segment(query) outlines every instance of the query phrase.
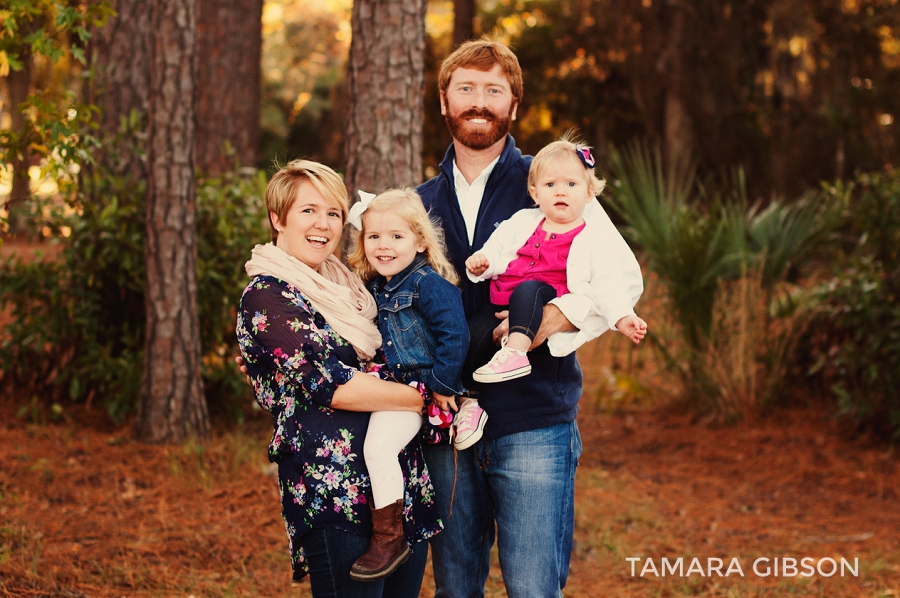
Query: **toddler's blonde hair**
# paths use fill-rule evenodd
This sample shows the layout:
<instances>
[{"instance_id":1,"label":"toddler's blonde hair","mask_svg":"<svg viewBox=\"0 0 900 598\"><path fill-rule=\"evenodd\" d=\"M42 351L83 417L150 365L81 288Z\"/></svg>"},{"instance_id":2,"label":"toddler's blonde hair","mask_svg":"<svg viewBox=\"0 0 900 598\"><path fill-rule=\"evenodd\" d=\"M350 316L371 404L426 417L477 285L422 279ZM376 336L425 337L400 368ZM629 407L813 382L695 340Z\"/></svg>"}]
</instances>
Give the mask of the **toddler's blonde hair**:
<instances>
[{"instance_id":1,"label":"toddler's blonde hair","mask_svg":"<svg viewBox=\"0 0 900 598\"><path fill-rule=\"evenodd\" d=\"M349 264L366 284L378 275L366 257L364 243L366 215L372 212L390 212L396 214L408 223L413 233L425 248L422 253L430 266L441 276L453 284L457 284L459 280L456 271L446 256L446 248L442 231L428 215L420 197L413 189L406 187L384 191L373 199L362 215L363 230L352 229L352 247L347 259Z\"/></svg>"},{"instance_id":2,"label":"toddler's blonde hair","mask_svg":"<svg viewBox=\"0 0 900 598\"><path fill-rule=\"evenodd\" d=\"M583 167L585 171L585 175L588 186L594 188L593 196L600 195L605 187L606 181L597 177L593 167L588 167L583 163L576 150L582 148L591 149L586 145L571 131L564 134L559 140L552 142L543 148L535 155L529 170L528 181L529 190L536 185L536 181L548 168L552 168L559 160L571 160Z\"/></svg>"}]
</instances>

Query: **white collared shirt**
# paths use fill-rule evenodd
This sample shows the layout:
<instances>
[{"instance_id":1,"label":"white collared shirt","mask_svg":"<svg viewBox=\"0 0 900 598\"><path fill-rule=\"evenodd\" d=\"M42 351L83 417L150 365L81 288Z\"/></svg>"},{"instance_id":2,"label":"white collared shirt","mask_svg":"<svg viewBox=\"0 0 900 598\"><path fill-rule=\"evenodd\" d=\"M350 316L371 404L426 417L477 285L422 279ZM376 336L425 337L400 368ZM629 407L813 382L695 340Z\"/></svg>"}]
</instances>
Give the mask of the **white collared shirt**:
<instances>
[{"instance_id":1,"label":"white collared shirt","mask_svg":"<svg viewBox=\"0 0 900 598\"><path fill-rule=\"evenodd\" d=\"M454 159L453 164L454 184L461 212L465 222L469 244L473 244L475 226L480 206L482 202L487 181L493 169L499 160L499 156L489 164L471 184L468 183L458 167Z\"/></svg>"}]
</instances>

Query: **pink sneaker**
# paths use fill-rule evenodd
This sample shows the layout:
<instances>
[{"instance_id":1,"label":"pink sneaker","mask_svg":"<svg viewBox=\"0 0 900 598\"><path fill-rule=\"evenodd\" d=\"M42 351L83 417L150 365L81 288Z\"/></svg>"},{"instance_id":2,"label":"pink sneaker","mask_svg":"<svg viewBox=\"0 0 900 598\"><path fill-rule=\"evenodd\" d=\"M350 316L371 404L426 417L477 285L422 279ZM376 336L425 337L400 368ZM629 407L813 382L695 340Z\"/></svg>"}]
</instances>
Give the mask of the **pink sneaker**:
<instances>
[{"instance_id":1,"label":"pink sneaker","mask_svg":"<svg viewBox=\"0 0 900 598\"><path fill-rule=\"evenodd\" d=\"M489 415L479 406L477 401L471 399L464 401L454 419L455 431L455 437L454 444L457 450L464 450L470 447L480 440L483 434L483 430Z\"/></svg>"},{"instance_id":2,"label":"pink sneaker","mask_svg":"<svg viewBox=\"0 0 900 598\"><path fill-rule=\"evenodd\" d=\"M473 374L473 380L482 383L494 383L519 378L530 374L532 369L526 353L509 348L503 347L493 356L489 363L477 369Z\"/></svg>"}]
</instances>

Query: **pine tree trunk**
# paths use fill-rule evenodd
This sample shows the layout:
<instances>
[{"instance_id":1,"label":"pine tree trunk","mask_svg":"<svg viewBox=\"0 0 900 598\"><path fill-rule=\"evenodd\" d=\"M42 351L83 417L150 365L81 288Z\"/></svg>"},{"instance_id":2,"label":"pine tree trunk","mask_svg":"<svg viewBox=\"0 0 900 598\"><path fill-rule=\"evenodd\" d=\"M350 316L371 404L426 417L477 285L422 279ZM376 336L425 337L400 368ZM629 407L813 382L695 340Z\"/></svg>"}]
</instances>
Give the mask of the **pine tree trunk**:
<instances>
[{"instance_id":1,"label":"pine tree trunk","mask_svg":"<svg viewBox=\"0 0 900 598\"><path fill-rule=\"evenodd\" d=\"M102 108L101 132L108 136L115 135L120 129L123 119L128 119L133 111L141 118L137 128L141 131L145 130L150 90L151 31L150 13L147 3L141 0L117 0L115 4L116 16L110 18L103 28L95 32L92 41L92 56L95 78L87 101ZM115 148L107 147L100 159L107 161L106 168L129 174L137 181L147 177L147 165L134 150L132 139L124 139L121 146Z\"/></svg>"},{"instance_id":2,"label":"pine tree trunk","mask_svg":"<svg viewBox=\"0 0 900 598\"><path fill-rule=\"evenodd\" d=\"M348 71L350 105L347 138L347 163L346 182L352 199L356 198L357 189L378 192L401 185L414 186L422 179L422 147L425 35L425 0L358 0L354 3L352 18L352 38Z\"/></svg>"},{"instance_id":3,"label":"pine tree trunk","mask_svg":"<svg viewBox=\"0 0 900 598\"><path fill-rule=\"evenodd\" d=\"M23 64L19 71L11 70L7 77L11 131L22 135L19 145L19 155L11 162L12 184L7 203L9 233L14 234L30 234L34 232L28 226L29 213L32 207L30 203L31 195L31 185L29 169L31 165L32 155L30 144L29 125L20 107L31 95L35 74L35 61L30 47L23 43L19 58ZM18 34L23 38L27 38L44 25L45 16L37 15L34 19L24 24Z\"/></svg>"},{"instance_id":4,"label":"pine tree trunk","mask_svg":"<svg viewBox=\"0 0 900 598\"><path fill-rule=\"evenodd\" d=\"M693 124L685 101L687 86L684 63L685 43L686 8L673 4L668 10L671 17L664 62L663 60L664 100L663 129L665 156L669 164L693 159L695 149Z\"/></svg>"},{"instance_id":5,"label":"pine tree trunk","mask_svg":"<svg viewBox=\"0 0 900 598\"><path fill-rule=\"evenodd\" d=\"M454 48L469 40L473 39L474 35L474 21L476 14L476 0L454 0L454 19L453 42Z\"/></svg>"},{"instance_id":6,"label":"pine tree trunk","mask_svg":"<svg viewBox=\"0 0 900 598\"><path fill-rule=\"evenodd\" d=\"M117 14L109 19L103 28L95 32L91 42L94 51L95 83L91 100L103 108L102 126L105 132L115 133L118 129L121 119L127 117L133 109L143 115L147 113L150 83L151 37L151 16L146 2L139 0L117 0L114 7Z\"/></svg>"},{"instance_id":7,"label":"pine tree trunk","mask_svg":"<svg viewBox=\"0 0 900 598\"><path fill-rule=\"evenodd\" d=\"M11 163L12 177L12 185L5 207L8 211L9 232L13 234L23 234L28 232L25 223L29 206L28 200L31 198L29 169L30 161L30 152L27 143L20 146L21 155ZM31 52L26 48L20 57L24 67L18 71L10 71L7 77L7 84L9 97L10 125L13 132L24 133L26 128L25 116L19 109L21 104L27 100L31 89L33 74L33 58Z\"/></svg>"},{"instance_id":8,"label":"pine tree trunk","mask_svg":"<svg viewBox=\"0 0 900 598\"><path fill-rule=\"evenodd\" d=\"M255 167L257 163L260 132L260 68L262 36L261 32L262 0L198 0L198 28L197 39L199 59L196 92L197 127L196 142L196 165L203 174L217 175L233 168L236 161L241 165ZM226 141L231 150L226 151Z\"/></svg>"},{"instance_id":9,"label":"pine tree trunk","mask_svg":"<svg viewBox=\"0 0 900 598\"><path fill-rule=\"evenodd\" d=\"M139 439L154 442L182 442L187 436L208 436L209 424L201 377L200 346L197 305L197 266L194 152L195 133L194 92L196 69L196 0L151 0L151 66L148 120L148 179L146 244L147 282L145 296L147 311L144 368L136 429Z\"/></svg>"}]
</instances>

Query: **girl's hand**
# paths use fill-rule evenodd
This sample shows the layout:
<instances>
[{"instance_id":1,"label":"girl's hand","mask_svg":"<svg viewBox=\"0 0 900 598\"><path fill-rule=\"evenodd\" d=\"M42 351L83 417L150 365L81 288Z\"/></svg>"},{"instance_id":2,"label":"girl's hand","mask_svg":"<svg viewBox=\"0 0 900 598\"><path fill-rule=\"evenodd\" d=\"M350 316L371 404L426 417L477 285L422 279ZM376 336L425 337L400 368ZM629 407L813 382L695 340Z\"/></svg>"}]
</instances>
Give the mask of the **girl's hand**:
<instances>
[{"instance_id":1,"label":"girl's hand","mask_svg":"<svg viewBox=\"0 0 900 598\"><path fill-rule=\"evenodd\" d=\"M645 321L636 316L625 316L616 323L616 329L630 339L634 344L638 344L645 336L647 332L647 325Z\"/></svg>"},{"instance_id":2,"label":"girl's hand","mask_svg":"<svg viewBox=\"0 0 900 598\"><path fill-rule=\"evenodd\" d=\"M458 408L455 396L448 396L433 392L432 397L435 404L443 411L450 411L457 412Z\"/></svg>"},{"instance_id":3,"label":"girl's hand","mask_svg":"<svg viewBox=\"0 0 900 598\"><path fill-rule=\"evenodd\" d=\"M489 262L484 254L476 253L468 258L465 263L466 269L474 275L479 276L487 270L489 266Z\"/></svg>"}]
</instances>

